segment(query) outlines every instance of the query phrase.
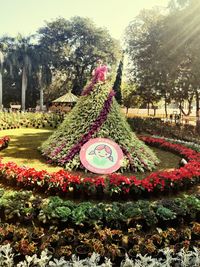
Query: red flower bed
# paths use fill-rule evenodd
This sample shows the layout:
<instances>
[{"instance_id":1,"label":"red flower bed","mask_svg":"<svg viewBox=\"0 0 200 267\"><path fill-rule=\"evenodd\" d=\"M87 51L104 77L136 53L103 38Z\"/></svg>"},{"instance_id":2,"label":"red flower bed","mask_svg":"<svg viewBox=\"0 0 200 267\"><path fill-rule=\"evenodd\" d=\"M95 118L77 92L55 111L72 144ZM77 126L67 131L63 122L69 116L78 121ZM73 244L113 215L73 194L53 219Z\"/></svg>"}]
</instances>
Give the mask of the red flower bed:
<instances>
[{"instance_id":1,"label":"red flower bed","mask_svg":"<svg viewBox=\"0 0 200 267\"><path fill-rule=\"evenodd\" d=\"M0 138L0 150L1 150L7 147L10 140L11 139L7 136L3 136L5 137Z\"/></svg>"},{"instance_id":2,"label":"red flower bed","mask_svg":"<svg viewBox=\"0 0 200 267\"><path fill-rule=\"evenodd\" d=\"M140 137L144 142L150 145L160 147L158 148L169 150L180 155L188 160L188 163L183 167L169 171L159 171L152 173L142 180L138 180L135 176L127 177L122 174L112 174L105 177L100 176L92 177L82 177L66 171L62 170L53 173L49 173L45 170L41 171L37 171L33 168L21 167L14 163L13 162L5 163L0 162L0 176L2 181L6 181L20 186L32 188L41 189L44 191L52 190L59 192L67 193L75 190L92 194L96 192L97 188L101 188L104 193L112 195L114 193L132 195L137 196L143 192L147 193L151 193L163 191L169 191L174 188L179 189L186 185L187 187L199 182L200 174L200 153L196 152L189 148L187 148L182 145L170 143L161 138L145 137ZM8 145L9 137L4 137L0 139L0 149L4 148Z\"/></svg>"}]
</instances>

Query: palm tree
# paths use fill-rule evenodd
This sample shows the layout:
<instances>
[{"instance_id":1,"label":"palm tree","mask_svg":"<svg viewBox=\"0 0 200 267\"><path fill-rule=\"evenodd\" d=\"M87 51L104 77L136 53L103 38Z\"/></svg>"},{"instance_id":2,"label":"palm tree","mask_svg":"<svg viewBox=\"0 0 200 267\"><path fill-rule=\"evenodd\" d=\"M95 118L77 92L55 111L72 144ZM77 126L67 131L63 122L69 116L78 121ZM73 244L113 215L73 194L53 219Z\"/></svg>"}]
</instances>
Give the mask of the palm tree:
<instances>
[{"instance_id":1,"label":"palm tree","mask_svg":"<svg viewBox=\"0 0 200 267\"><path fill-rule=\"evenodd\" d=\"M28 77L31 73L32 68L32 64L34 60L35 53L34 52L34 47L32 43L31 45L31 40L32 36L28 37L23 37L20 35L18 35L14 42L13 47L10 52L9 57L12 65L19 70L19 72L22 76L21 98L21 103L22 111L25 111L26 97L26 93L28 82Z\"/></svg>"},{"instance_id":2,"label":"palm tree","mask_svg":"<svg viewBox=\"0 0 200 267\"><path fill-rule=\"evenodd\" d=\"M45 88L51 83L52 79L52 75L51 70L48 65L40 65L39 68L38 78L39 78L40 97L40 109L42 112L44 103L43 97L43 93Z\"/></svg>"},{"instance_id":3,"label":"palm tree","mask_svg":"<svg viewBox=\"0 0 200 267\"><path fill-rule=\"evenodd\" d=\"M46 87L51 83L52 79L52 74L50 64L51 59L49 55L41 45L37 45L39 46L35 46L35 53L37 58L36 61L35 65L37 69L38 82L39 86L40 94L40 109L42 112L43 108L44 102L43 96L43 93Z\"/></svg>"}]
</instances>

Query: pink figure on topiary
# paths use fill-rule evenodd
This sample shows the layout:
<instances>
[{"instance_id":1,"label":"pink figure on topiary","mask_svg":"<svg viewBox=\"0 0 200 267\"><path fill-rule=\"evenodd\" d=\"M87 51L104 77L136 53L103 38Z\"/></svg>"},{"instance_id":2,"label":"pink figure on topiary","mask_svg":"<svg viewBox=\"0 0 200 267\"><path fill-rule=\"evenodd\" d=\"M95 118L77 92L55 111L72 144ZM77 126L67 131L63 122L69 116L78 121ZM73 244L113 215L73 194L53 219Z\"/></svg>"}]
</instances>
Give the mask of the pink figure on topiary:
<instances>
[{"instance_id":1,"label":"pink figure on topiary","mask_svg":"<svg viewBox=\"0 0 200 267\"><path fill-rule=\"evenodd\" d=\"M98 67L95 69L94 69L92 73L93 77L90 84L83 90L82 95L87 95L92 91L95 84L99 82L105 82L106 80L107 73L108 71L108 67L106 65L102 65L102 61L100 60L99 60L96 62L98 63Z\"/></svg>"},{"instance_id":2,"label":"pink figure on topiary","mask_svg":"<svg viewBox=\"0 0 200 267\"><path fill-rule=\"evenodd\" d=\"M94 71L93 76L93 80L96 82L100 81L103 82L106 80L106 76L108 71L108 67L105 65L104 65L97 67Z\"/></svg>"}]
</instances>

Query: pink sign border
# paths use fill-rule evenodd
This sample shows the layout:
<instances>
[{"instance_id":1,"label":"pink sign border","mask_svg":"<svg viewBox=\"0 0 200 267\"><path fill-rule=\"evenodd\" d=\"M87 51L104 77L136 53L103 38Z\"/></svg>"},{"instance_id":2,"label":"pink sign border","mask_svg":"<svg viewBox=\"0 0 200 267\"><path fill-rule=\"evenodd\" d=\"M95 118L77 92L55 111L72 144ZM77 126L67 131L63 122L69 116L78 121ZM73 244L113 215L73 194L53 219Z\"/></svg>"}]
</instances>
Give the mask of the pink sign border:
<instances>
[{"instance_id":1,"label":"pink sign border","mask_svg":"<svg viewBox=\"0 0 200 267\"><path fill-rule=\"evenodd\" d=\"M94 138L92 139L91 139L82 146L80 153L80 158L81 162L85 168L94 173L101 174L109 174L114 172L120 168L121 166L121 162L124 156L122 151L118 144L111 140L107 138ZM113 146L115 149L118 155L118 159L116 163L112 167L105 169L96 168L89 163L86 158L85 152L89 146L97 142L104 142Z\"/></svg>"}]
</instances>

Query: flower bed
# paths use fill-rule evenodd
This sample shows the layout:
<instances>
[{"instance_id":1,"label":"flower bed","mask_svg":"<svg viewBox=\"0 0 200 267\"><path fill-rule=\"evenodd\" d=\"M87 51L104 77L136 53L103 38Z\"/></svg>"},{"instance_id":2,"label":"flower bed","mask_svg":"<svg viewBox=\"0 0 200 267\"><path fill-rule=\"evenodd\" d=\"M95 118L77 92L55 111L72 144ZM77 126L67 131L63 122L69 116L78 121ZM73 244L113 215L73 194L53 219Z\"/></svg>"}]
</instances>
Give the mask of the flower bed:
<instances>
[{"instance_id":1,"label":"flower bed","mask_svg":"<svg viewBox=\"0 0 200 267\"><path fill-rule=\"evenodd\" d=\"M53 255L51 251L46 250L42 251L40 255L34 254L31 256L27 255L23 257L18 253L15 253L15 251L10 244L0 246L0 266L11 267L17 266L18 267L33 266L54 267L69 266L67 267L77 266L82 267L86 266L103 267L121 266L122 267L138 267L140 266L145 267L152 266L161 267L165 266L190 267L199 267L200 261L200 253L198 249L194 247L193 249L188 251L183 248L178 253L174 253L173 250L168 248L160 251L160 257L152 257L148 255L143 256L138 252L136 259L133 260L126 255L125 257L119 256L118 264L113 265L110 259L106 258L100 257L101 255L97 253L90 254L90 256L83 259L74 255L68 260L63 257L58 258Z\"/></svg>"},{"instance_id":2,"label":"flower bed","mask_svg":"<svg viewBox=\"0 0 200 267\"><path fill-rule=\"evenodd\" d=\"M28 128L29 127L37 128L50 127L56 128L63 120L65 116L53 113L28 113L30 112L22 113L4 113L0 112L0 130L13 129L24 127Z\"/></svg>"},{"instance_id":3,"label":"flower bed","mask_svg":"<svg viewBox=\"0 0 200 267\"><path fill-rule=\"evenodd\" d=\"M129 228L126 233L120 230L107 228L90 230L86 233L70 228L65 228L60 231L54 231L40 227L21 227L10 224L0 224L0 246L10 244L16 253L17 253L23 257L27 255L31 256L35 254L39 255L45 250L49 251L57 257L64 257L68 259L72 256L73 252L79 254L78 248L88 248L88 249L84 256L87 257L93 253L97 253L102 257L108 257L114 262L119 257L120 251L124 250L128 254L130 258L136 258L139 253L141 256L148 255L155 256L159 255L160 250L166 250L169 246L171 251L175 254L179 252L182 248L186 251L191 250L195 247L197 252L199 247L198 240L200 229L200 224L193 222L192 226L186 226L178 229L170 228L163 230L159 228L151 233L144 233L140 224L135 228ZM125 257L124 253L121 257Z\"/></svg>"},{"instance_id":4,"label":"flower bed","mask_svg":"<svg viewBox=\"0 0 200 267\"><path fill-rule=\"evenodd\" d=\"M139 134L143 133L147 133L151 135L159 135L167 137L176 138L189 141L193 141L197 143L199 143L200 132L199 131L198 127L196 127L192 125L176 123L177 124L162 121L162 119L158 118L144 118L136 117L134 118L129 118L128 121L132 129L138 133Z\"/></svg>"},{"instance_id":5,"label":"flower bed","mask_svg":"<svg viewBox=\"0 0 200 267\"><path fill-rule=\"evenodd\" d=\"M121 248L127 252L131 258L135 258L138 253L144 256L146 254L153 256L157 256L160 249L166 249L169 247L176 254L182 247L186 250L192 249L194 246L199 249L200 224L195 221L189 223L171 227L159 227L146 229L143 224L136 223L134 226L129 226L125 229L120 229L105 227L94 223L94 227L87 228L85 227L73 227L68 223L61 226L61 221L56 228L51 224L41 225L34 221L31 223L24 225L1 222L0 225L0 245L11 244L15 251L16 252L22 255L28 255L30 256L36 253L39 254L45 249L49 250L58 257L64 256L68 258L76 251L78 255L76 248L84 247L87 248L86 256L91 255L92 252L97 253L103 257L109 257L113 262L120 253ZM55 220L56 216L52 219Z\"/></svg>"},{"instance_id":6,"label":"flower bed","mask_svg":"<svg viewBox=\"0 0 200 267\"><path fill-rule=\"evenodd\" d=\"M1 150L7 147L10 141L10 138L7 136L2 137L4 138L0 138L0 150Z\"/></svg>"},{"instance_id":7,"label":"flower bed","mask_svg":"<svg viewBox=\"0 0 200 267\"><path fill-rule=\"evenodd\" d=\"M156 135L152 137L158 138L162 138L167 141L172 143L179 144L180 144L189 148L190 148L195 151L200 152L200 145L196 142L190 141L186 141L178 139L174 139L160 136Z\"/></svg>"},{"instance_id":8,"label":"flower bed","mask_svg":"<svg viewBox=\"0 0 200 267\"><path fill-rule=\"evenodd\" d=\"M83 227L90 229L98 225L98 228L107 227L122 229L127 232L127 228L134 227L138 224L142 224L144 230L148 231L156 227L162 227L179 225L184 222L190 222L194 220L198 221L200 217L200 201L199 196L192 195L180 198L166 199L151 202L147 200L142 200L131 202L120 203L118 202L106 203L98 202L100 203L87 202L75 203L71 201L62 199L57 196L42 199L41 196L33 195L31 191L8 191L0 190L0 207L1 221L8 222L20 222L29 225L33 222L33 224L42 226L55 225L60 229L64 226L80 229Z\"/></svg>"},{"instance_id":9,"label":"flower bed","mask_svg":"<svg viewBox=\"0 0 200 267\"><path fill-rule=\"evenodd\" d=\"M78 194L85 193L88 195L95 195L99 192L102 196L104 194L113 195L123 195L137 197L141 195L141 194L148 195L165 191L166 192L173 192L174 189L177 190L191 186L198 183L200 178L200 153L197 152L180 144L173 144L161 138L147 137L141 137L141 139L149 145L155 146L178 154L187 159L188 163L183 167L169 171L159 171L152 173L142 180L137 179L135 176L126 177L125 175L116 173L109 175L106 177L102 176L90 177L82 177L79 175L75 175L64 170L52 173L48 173L47 171L37 171L33 168L21 167L12 162L4 163L0 162L0 173L1 181L16 185L23 187L32 188L48 192L69 194L70 196L72 192L77 192ZM1 145L1 149L7 147L9 137L5 137L0 139Z\"/></svg>"},{"instance_id":10,"label":"flower bed","mask_svg":"<svg viewBox=\"0 0 200 267\"><path fill-rule=\"evenodd\" d=\"M125 256L120 253L125 250L131 258L136 259L139 252L142 257L146 254L150 257L160 257L160 249L166 249L170 248L173 253L178 253L183 247L185 251L192 250L194 245L197 252L199 248L200 225L199 223L200 201L199 197L192 196L186 196L181 198L162 200L152 202L141 200L136 202L118 203L107 204L103 203L98 204L86 202L76 203L56 197L51 197L43 200L39 195L34 195L29 191L8 191L0 190L0 210L1 214L0 233L0 245L10 244L16 254L23 257L26 255L40 254L45 249L49 250L48 254L58 257L64 256L68 260L74 252L79 256L77 248L88 248L84 256L89 256L93 252L97 253L102 257L108 257L114 262ZM161 225L164 221L168 224ZM9 222L15 222L15 225Z\"/></svg>"}]
</instances>

